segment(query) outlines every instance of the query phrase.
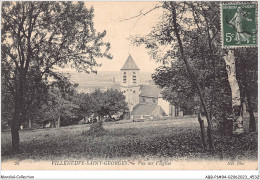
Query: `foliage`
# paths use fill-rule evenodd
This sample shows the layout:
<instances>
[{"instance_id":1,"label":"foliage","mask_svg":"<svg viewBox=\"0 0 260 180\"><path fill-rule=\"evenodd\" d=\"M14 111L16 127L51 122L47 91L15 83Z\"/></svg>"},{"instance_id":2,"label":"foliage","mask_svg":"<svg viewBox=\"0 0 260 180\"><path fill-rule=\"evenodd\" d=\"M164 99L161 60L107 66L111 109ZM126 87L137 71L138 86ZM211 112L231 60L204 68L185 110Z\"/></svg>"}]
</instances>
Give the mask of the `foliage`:
<instances>
[{"instance_id":1,"label":"foliage","mask_svg":"<svg viewBox=\"0 0 260 180\"><path fill-rule=\"evenodd\" d=\"M159 85L164 89L162 93L163 97L172 104L179 106L184 110L184 115L191 114L195 113L197 108L199 104L197 95L194 87L190 81L187 73L185 70L183 65L178 65L176 62L175 65L171 67L162 66L162 67L157 68L154 74L152 74L152 77L155 83Z\"/></svg>"},{"instance_id":2,"label":"foliage","mask_svg":"<svg viewBox=\"0 0 260 180\"><path fill-rule=\"evenodd\" d=\"M103 124L102 126L103 122L101 121L100 121L96 123L92 123L90 126L89 134L94 135L99 135L101 134L97 134L104 131Z\"/></svg>"},{"instance_id":3,"label":"foliage","mask_svg":"<svg viewBox=\"0 0 260 180\"><path fill-rule=\"evenodd\" d=\"M4 130L2 129L6 129L11 126L10 125L12 119L13 111L14 111L13 104L14 104L13 99L10 93L6 92L3 88L3 85L2 87L1 104L2 104L1 109L1 129Z\"/></svg>"},{"instance_id":4,"label":"foliage","mask_svg":"<svg viewBox=\"0 0 260 180\"><path fill-rule=\"evenodd\" d=\"M183 47L184 58L186 58L191 70L201 89L203 98L205 101L206 107L209 111L215 122L220 125L221 129L226 116L231 113L231 92L227 77L224 60L222 58L223 53L221 49L220 36L220 23L219 2L177 2L173 4L177 14L176 18L177 28L180 35ZM188 72L185 64L182 60L180 45L178 40L174 33L175 29L173 22L173 16L172 12L173 8L171 2L163 2L164 14L158 24L152 29L150 33L144 36L133 36L132 41L136 46L144 45L147 49L152 58L159 62L163 62L163 66L156 69L152 77L156 84L163 88L163 97L170 102L183 107L186 112L196 112L200 103L199 94L195 84ZM246 89L251 93L254 100L254 108L256 103L257 91L257 54L256 48L248 50L236 49L236 59L237 77L241 90L242 97ZM252 88L247 88L252 84Z\"/></svg>"},{"instance_id":5,"label":"foliage","mask_svg":"<svg viewBox=\"0 0 260 180\"><path fill-rule=\"evenodd\" d=\"M92 102L92 98L91 94L83 93L77 93L75 96L75 103L79 106L79 110L78 113L83 116L90 116L92 115L94 111L93 112L94 104Z\"/></svg>"},{"instance_id":6,"label":"foliage","mask_svg":"<svg viewBox=\"0 0 260 180\"><path fill-rule=\"evenodd\" d=\"M212 134L213 132L212 116L214 108L216 84L216 58L220 55L218 47L220 47L219 38L219 34L220 26L214 22L219 19L219 2L163 2L164 14L161 21L157 25L149 34L143 37L135 37L133 41L136 45L144 44L149 51L149 52L156 61L163 62L165 66L169 67L164 74L170 73L166 77L174 78L172 83L170 79L168 85L166 81L161 87L168 88L168 92L172 91L172 96L163 96L170 100L178 96L175 101L181 101L177 99L186 100L190 98L195 102L190 107L195 108L201 106L206 116L208 127L209 144L212 150L214 149L213 138ZM163 81L162 71L158 68L153 77L153 79L159 78L156 82ZM194 90L195 93L191 97L189 93ZM199 99L199 104L195 101Z\"/></svg>"},{"instance_id":7,"label":"foliage","mask_svg":"<svg viewBox=\"0 0 260 180\"><path fill-rule=\"evenodd\" d=\"M82 117L78 117L78 112L79 108L77 104L74 102L75 92L76 94L75 89L73 90L70 88L74 88L75 85L68 82L66 82L70 84L66 86L62 85L63 89L63 90L58 87L56 83L57 82L54 82L49 89L48 92L46 101L37 112L34 117L37 122L42 124L42 123L50 121L54 122L58 123L58 121L59 116L61 120L60 125L62 126L71 124L74 122L69 122L73 119L78 120ZM68 88L64 91L64 86ZM77 123L77 121L73 123Z\"/></svg>"},{"instance_id":8,"label":"foliage","mask_svg":"<svg viewBox=\"0 0 260 180\"><path fill-rule=\"evenodd\" d=\"M110 116L117 114L117 113L126 111L128 107L126 102L123 93L117 90L110 89L102 93L100 90L96 90L92 93L88 94L79 94L78 102L82 113L89 116L90 115L94 114L94 115L103 117L106 116Z\"/></svg>"},{"instance_id":9,"label":"foliage","mask_svg":"<svg viewBox=\"0 0 260 180\"><path fill-rule=\"evenodd\" d=\"M117 89L113 90L114 89L109 89L103 93L103 101L101 105L101 107L98 111L97 110L98 114L106 116L104 115L106 115L110 116L118 113L121 112L121 113L127 111L128 109L127 104L125 100L125 97L122 92L118 91Z\"/></svg>"},{"instance_id":10,"label":"foliage","mask_svg":"<svg viewBox=\"0 0 260 180\"><path fill-rule=\"evenodd\" d=\"M29 118L30 120L34 119L37 113L41 108L42 105L45 104L48 97L48 90L50 86L47 81L43 80L40 81L36 80L35 72L29 71L28 74L28 79L30 82L28 85L24 94L24 106L22 107L23 115L21 122L23 125L28 126L28 122ZM3 128L5 129L11 127L11 124L14 113L15 98L13 92L11 92L5 81L5 77L3 74L2 79L2 123L4 124ZM31 123L35 123L37 121L35 121Z\"/></svg>"},{"instance_id":11,"label":"foliage","mask_svg":"<svg viewBox=\"0 0 260 180\"><path fill-rule=\"evenodd\" d=\"M95 71L95 67L99 66L95 59L104 57L110 59L113 57L109 54L110 44L103 41L106 31L100 33L95 30L93 21L94 13L94 8L87 9L83 2L2 2L2 18L1 37L2 43L1 50L2 70L3 82L8 89L12 94L14 101L14 109L11 128L12 129L13 151L19 152L19 128L26 114L24 110L26 99L26 92L30 89L31 79L40 82L47 79L51 76L55 78L58 75L52 70L55 65L62 67L69 65L77 70L86 72Z\"/></svg>"},{"instance_id":12,"label":"foliage","mask_svg":"<svg viewBox=\"0 0 260 180\"><path fill-rule=\"evenodd\" d=\"M257 111L258 103L258 79L257 75L258 71L258 56L257 48L249 48L247 49L238 49L235 53L236 62L237 76L241 91L241 97L245 97L247 92L248 94L249 92L252 103L252 105L255 111Z\"/></svg>"},{"instance_id":13,"label":"foliage","mask_svg":"<svg viewBox=\"0 0 260 180\"><path fill-rule=\"evenodd\" d=\"M109 43L104 43L102 39L107 32L97 33L94 28L93 19L94 8L86 9L83 2L76 3L68 2L14 2L16 3L4 2L2 8L3 22L2 35L3 51L7 54L10 61L16 64L17 60L16 57L23 58L22 61L30 61L31 68L43 69L42 73L48 73L51 69L53 64L57 64L63 66L71 61L73 67L87 72L97 65L95 58L104 57L112 58L108 51L110 47ZM24 53L30 53L27 58L17 49L19 46ZM25 46L29 43L29 47ZM101 50L104 46L105 50ZM24 42L21 44L18 42Z\"/></svg>"}]
</instances>

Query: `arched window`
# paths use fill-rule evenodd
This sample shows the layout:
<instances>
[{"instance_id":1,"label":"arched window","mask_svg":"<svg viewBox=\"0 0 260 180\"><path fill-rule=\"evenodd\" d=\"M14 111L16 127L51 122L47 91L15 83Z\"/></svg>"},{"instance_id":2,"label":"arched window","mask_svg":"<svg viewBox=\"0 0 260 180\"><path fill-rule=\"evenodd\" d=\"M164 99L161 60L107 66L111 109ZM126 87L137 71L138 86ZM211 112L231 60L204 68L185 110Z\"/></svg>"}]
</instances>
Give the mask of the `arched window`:
<instances>
[{"instance_id":1,"label":"arched window","mask_svg":"<svg viewBox=\"0 0 260 180\"><path fill-rule=\"evenodd\" d=\"M126 72L124 72L123 79L123 83L126 83Z\"/></svg>"},{"instance_id":2,"label":"arched window","mask_svg":"<svg viewBox=\"0 0 260 180\"><path fill-rule=\"evenodd\" d=\"M137 73L133 72L133 82L135 85L136 81L136 74Z\"/></svg>"}]
</instances>

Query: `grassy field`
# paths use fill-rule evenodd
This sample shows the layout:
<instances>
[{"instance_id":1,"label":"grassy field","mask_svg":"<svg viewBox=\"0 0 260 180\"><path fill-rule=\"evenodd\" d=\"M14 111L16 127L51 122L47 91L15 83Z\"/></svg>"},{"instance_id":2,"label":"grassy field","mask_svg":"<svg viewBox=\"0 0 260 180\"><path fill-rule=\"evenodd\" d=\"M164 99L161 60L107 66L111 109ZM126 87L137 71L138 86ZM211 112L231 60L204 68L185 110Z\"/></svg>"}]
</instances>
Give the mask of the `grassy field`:
<instances>
[{"instance_id":1,"label":"grassy field","mask_svg":"<svg viewBox=\"0 0 260 180\"><path fill-rule=\"evenodd\" d=\"M246 133L242 138L214 136L216 149L215 153L204 151L201 145L199 124L196 118L185 118L179 119L140 122L122 121L104 123L105 132L95 134L89 134L89 125L79 125L64 127L47 129L29 130L20 131L21 153L15 156L11 154L11 137L10 132L2 132L1 142L2 152L2 161L19 158L19 160L31 159L34 160L51 160L64 158L69 159L84 159L107 158L138 157L153 157L157 158L166 157L172 158L177 160L204 159L233 159L238 156L245 159L256 159L257 155L257 133ZM245 123L247 129L248 119Z\"/></svg>"}]
</instances>

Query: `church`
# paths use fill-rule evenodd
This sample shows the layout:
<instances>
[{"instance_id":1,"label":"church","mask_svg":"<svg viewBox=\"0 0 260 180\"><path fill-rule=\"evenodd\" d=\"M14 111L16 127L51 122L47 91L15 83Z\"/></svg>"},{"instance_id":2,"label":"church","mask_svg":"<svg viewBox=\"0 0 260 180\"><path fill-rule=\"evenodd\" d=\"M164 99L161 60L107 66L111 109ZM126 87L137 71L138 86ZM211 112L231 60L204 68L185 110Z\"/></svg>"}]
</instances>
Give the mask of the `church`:
<instances>
[{"instance_id":1,"label":"church","mask_svg":"<svg viewBox=\"0 0 260 180\"><path fill-rule=\"evenodd\" d=\"M120 70L121 74L120 86L120 90L122 91L126 98L126 102L128 103L129 111L130 112L126 113L127 119L129 118L133 120L144 119L154 119L164 117L169 117L183 116L183 112L181 111L179 107L176 107L163 99L161 93L162 89L158 88L157 86L152 84L144 85L140 84L140 76L139 74L140 70L133 59L130 54L124 64Z\"/></svg>"}]
</instances>

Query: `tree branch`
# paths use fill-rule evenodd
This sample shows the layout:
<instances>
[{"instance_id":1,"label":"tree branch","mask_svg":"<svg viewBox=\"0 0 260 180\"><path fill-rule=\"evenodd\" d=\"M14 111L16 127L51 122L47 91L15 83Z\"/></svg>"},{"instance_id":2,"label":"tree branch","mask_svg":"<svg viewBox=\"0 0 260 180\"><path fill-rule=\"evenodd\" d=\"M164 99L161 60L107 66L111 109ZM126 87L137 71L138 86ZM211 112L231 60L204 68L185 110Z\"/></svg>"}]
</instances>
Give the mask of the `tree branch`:
<instances>
[{"instance_id":1,"label":"tree branch","mask_svg":"<svg viewBox=\"0 0 260 180\"><path fill-rule=\"evenodd\" d=\"M140 10L138 15L130 17L131 18L125 18L127 19L120 20L120 22L127 21L133 19L142 17L146 15L154 10L159 8L163 6L156 5L156 6L149 10L143 13L142 10Z\"/></svg>"}]
</instances>

